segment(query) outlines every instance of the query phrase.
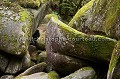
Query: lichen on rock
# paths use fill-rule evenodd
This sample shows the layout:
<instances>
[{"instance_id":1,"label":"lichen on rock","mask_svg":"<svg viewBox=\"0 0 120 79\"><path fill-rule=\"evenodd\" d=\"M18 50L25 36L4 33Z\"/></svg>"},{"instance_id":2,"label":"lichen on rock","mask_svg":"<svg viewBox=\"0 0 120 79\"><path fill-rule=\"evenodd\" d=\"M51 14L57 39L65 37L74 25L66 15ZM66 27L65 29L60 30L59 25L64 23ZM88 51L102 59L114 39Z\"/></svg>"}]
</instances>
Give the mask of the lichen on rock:
<instances>
[{"instance_id":1,"label":"lichen on rock","mask_svg":"<svg viewBox=\"0 0 120 79\"><path fill-rule=\"evenodd\" d=\"M14 3L6 2L2 2L4 3L0 3L0 8L1 6L0 11L0 37L1 41L0 39L1 46L0 44L0 49L6 51L8 53L17 55L21 55L25 54L28 48L29 43L32 35L31 36L32 32L32 28L31 30L33 24L32 20L33 18L32 14L28 11L25 9L24 9L18 5Z\"/></svg>"}]
</instances>

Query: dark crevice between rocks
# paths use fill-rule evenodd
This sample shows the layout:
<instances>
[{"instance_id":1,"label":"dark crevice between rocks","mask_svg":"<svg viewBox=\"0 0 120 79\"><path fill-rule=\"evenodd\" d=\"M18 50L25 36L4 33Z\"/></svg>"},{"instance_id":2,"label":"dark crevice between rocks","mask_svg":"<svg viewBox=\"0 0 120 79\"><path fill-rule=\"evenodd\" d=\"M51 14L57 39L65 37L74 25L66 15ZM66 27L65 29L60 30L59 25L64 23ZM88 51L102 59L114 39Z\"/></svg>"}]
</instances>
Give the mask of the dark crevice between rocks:
<instances>
[{"instance_id":1,"label":"dark crevice between rocks","mask_svg":"<svg viewBox=\"0 0 120 79\"><path fill-rule=\"evenodd\" d=\"M93 68L96 72L96 74L98 78L99 79L106 79L107 78L107 74L109 65L109 62L107 62L97 61L97 62L86 59L81 58L81 59L73 56L69 56L72 57L79 60L79 59L90 63L87 63L90 65L87 65ZM65 77L71 74L68 72L69 73L64 73L64 74L60 72L62 71L59 71L55 70L59 75L61 78ZM48 62L47 63L49 66L45 69L48 71L52 71L53 70L54 71L54 69L52 69L52 65ZM76 70L72 72L70 73L74 73ZM87 67L88 66L83 66L83 67ZM65 64L63 63L62 63L63 65ZM76 69L78 70L79 69L81 68Z\"/></svg>"},{"instance_id":2,"label":"dark crevice between rocks","mask_svg":"<svg viewBox=\"0 0 120 79\"><path fill-rule=\"evenodd\" d=\"M0 54L7 58L8 60L7 66L5 67L4 71L0 71L0 76L7 75L14 75L16 76L25 70L21 70L14 74L6 73L7 68L9 67L10 63L13 59L16 60L20 61L18 60L22 59L20 56L14 55L9 54L4 51L0 50ZM12 57L12 58L11 59L11 57Z\"/></svg>"},{"instance_id":3,"label":"dark crevice between rocks","mask_svg":"<svg viewBox=\"0 0 120 79\"><path fill-rule=\"evenodd\" d=\"M4 74L7 69L9 65L10 61L10 58L9 61L5 69Z\"/></svg>"},{"instance_id":4,"label":"dark crevice between rocks","mask_svg":"<svg viewBox=\"0 0 120 79\"><path fill-rule=\"evenodd\" d=\"M36 45L37 39L38 39L40 35L39 30L36 30L34 34L33 33L32 38L30 44L31 45L37 46Z\"/></svg>"}]
</instances>

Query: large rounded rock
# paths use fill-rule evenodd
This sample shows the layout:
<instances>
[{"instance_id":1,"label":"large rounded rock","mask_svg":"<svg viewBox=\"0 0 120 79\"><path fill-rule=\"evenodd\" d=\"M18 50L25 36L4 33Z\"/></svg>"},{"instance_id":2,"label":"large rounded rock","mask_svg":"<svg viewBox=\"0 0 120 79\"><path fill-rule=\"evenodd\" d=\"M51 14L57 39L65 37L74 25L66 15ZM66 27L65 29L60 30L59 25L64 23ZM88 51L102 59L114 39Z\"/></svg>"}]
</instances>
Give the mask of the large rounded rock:
<instances>
[{"instance_id":1,"label":"large rounded rock","mask_svg":"<svg viewBox=\"0 0 120 79\"><path fill-rule=\"evenodd\" d=\"M46 45L47 53L48 55L54 53L58 53L71 56L73 57L86 59L94 61L103 61L105 62L110 61L110 58L115 45L118 42L115 40L107 37L96 35L88 35L78 31L68 26L57 19L53 18L52 18L47 27L46 34ZM48 57L49 59L49 56Z\"/></svg>"},{"instance_id":2,"label":"large rounded rock","mask_svg":"<svg viewBox=\"0 0 120 79\"><path fill-rule=\"evenodd\" d=\"M0 3L0 49L3 50L8 53L17 55L21 55L25 54L28 48L29 43L32 35L32 28L33 22L32 22L33 17L30 12L25 9L24 9L18 5L13 3L5 2L4 3Z\"/></svg>"}]
</instances>

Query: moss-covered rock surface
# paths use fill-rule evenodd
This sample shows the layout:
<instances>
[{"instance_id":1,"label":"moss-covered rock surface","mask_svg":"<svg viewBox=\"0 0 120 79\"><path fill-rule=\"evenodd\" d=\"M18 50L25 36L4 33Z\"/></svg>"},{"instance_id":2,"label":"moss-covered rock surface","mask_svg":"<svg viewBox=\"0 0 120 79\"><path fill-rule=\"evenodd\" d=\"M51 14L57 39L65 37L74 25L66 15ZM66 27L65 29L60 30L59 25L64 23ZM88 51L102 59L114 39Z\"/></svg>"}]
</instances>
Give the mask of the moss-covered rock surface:
<instances>
[{"instance_id":1,"label":"moss-covered rock surface","mask_svg":"<svg viewBox=\"0 0 120 79\"><path fill-rule=\"evenodd\" d=\"M115 45L118 42L115 40L107 37L96 35L88 35L78 31L72 28L58 20L59 19L52 18L48 25L46 32L47 33L46 40L46 47L48 55L51 53L60 53L65 55L74 56L74 57L86 59L94 61L100 60L101 61L110 61L110 58Z\"/></svg>"},{"instance_id":2,"label":"moss-covered rock surface","mask_svg":"<svg viewBox=\"0 0 120 79\"><path fill-rule=\"evenodd\" d=\"M30 42L32 31L31 27L32 28L33 21L32 23L33 16L25 9L24 9L18 5L14 3L4 2L6 3L0 3L0 40L1 38L0 43L0 49L5 51L11 54L20 55L21 55L25 54L28 48L28 46Z\"/></svg>"},{"instance_id":3,"label":"moss-covered rock surface","mask_svg":"<svg viewBox=\"0 0 120 79\"><path fill-rule=\"evenodd\" d=\"M120 6L120 2L119 0L115 0L114 2L110 0L91 0L91 1L79 10L70 22L69 25L74 27L75 28L80 31L87 32L85 33L94 32L96 34L100 34L102 33L107 36L118 39L120 38L120 31L119 33L120 29L119 25L120 21L119 23ZM87 7L88 6L90 7ZM83 9L85 10L82 10Z\"/></svg>"}]
</instances>

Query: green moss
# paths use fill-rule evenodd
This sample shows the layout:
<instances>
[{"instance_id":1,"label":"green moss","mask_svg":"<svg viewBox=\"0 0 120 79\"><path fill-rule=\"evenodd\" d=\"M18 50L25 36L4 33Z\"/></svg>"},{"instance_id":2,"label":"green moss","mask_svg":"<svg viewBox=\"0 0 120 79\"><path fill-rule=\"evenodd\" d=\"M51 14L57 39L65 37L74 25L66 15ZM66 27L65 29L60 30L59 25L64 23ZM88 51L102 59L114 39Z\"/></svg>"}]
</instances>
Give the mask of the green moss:
<instances>
[{"instance_id":1,"label":"green moss","mask_svg":"<svg viewBox=\"0 0 120 79\"><path fill-rule=\"evenodd\" d=\"M51 18L52 17L59 19L59 16L55 14L49 14L45 16L44 20L45 22L49 22L49 21Z\"/></svg>"},{"instance_id":2,"label":"green moss","mask_svg":"<svg viewBox=\"0 0 120 79\"><path fill-rule=\"evenodd\" d=\"M23 55L22 56L26 53L27 48L29 44L29 40L31 37L30 38L31 34L31 29L33 21L32 22L33 17L28 11L24 9L20 6L18 4L7 2L9 3L5 2L2 2L4 3L0 3L0 8L1 6L0 13L0 29L2 32L0 35L0 39L2 39L1 42L2 40L0 47L0 49L5 51L11 54L19 55ZM23 39L23 37L26 39L22 40L20 39ZM18 32L18 35L15 33ZM24 32L24 34L22 33L20 32ZM13 28L10 28L11 27ZM7 30L9 31L6 31Z\"/></svg>"},{"instance_id":3,"label":"green moss","mask_svg":"<svg viewBox=\"0 0 120 79\"><path fill-rule=\"evenodd\" d=\"M120 36L118 35L120 35L118 31L119 31L118 28L119 30L119 26L118 26L120 22L118 21L120 21L118 17L119 17L120 11L119 12L120 8L119 10L120 1L118 0L113 0L115 1L111 0L96 0L95 2L97 3L92 6L92 10L89 10L91 11L87 13L88 15L85 19L85 20L83 19L81 20L82 17L77 19L79 19L77 22L79 23L78 21L83 22L83 24L79 24L77 29L79 29L83 31L85 30L83 29L93 32L97 31L95 32L100 32L104 33L104 35L114 38L119 39ZM85 15L86 17L86 14ZM83 27L80 27L81 26Z\"/></svg>"},{"instance_id":4,"label":"green moss","mask_svg":"<svg viewBox=\"0 0 120 79\"><path fill-rule=\"evenodd\" d=\"M113 39L106 37L98 35L88 35L78 31L74 29L63 23L57 19L56 18L52 18L52 22L58 25L58 29L59 28L61 29L61 33L68 39L79 39L77 40L69 40L69 42L73 44L75 46L74 48L69 50L70 51L64 51L65 54L79 57L81 58L82 56L82 58L91 59L94 61L95 61L94 59L98 60L109 61L110 61L111 54L113 50L115 45L116 45L117 41Z\"/></svg>"},{"instance_id":5,"label":"green moss","mask_svg":"<svg viewBox=\"0 0 120 79\"><path fill-rule=\"evenodd\" d=\"M54 71L52 71L48 73L48 79L59 79L59 75Z\"/></svg>"},{"instance_id":6,"label":"green moss","mask_svg":"<svg viewBox=\"0 0 120 79\"><path fill-rule=\"evenodd\" d=\"M42 1L38 0L23 0L25 1L21 0L17 0L16 2L19 2L17 3L24 7L29 8L39 8L40 6L40 2Z\"/></svg>"},{"instance_id":7,"label":"green moss","mask_svg":"<svg viewBox=\"0 0 120 79\"><path fill-rule=\"evenodd\" d=\"M22 26L22 30L25 34L25 30L26 26Z\"/></svg>"},{"instance_id":8,"label":"green moss","mask_svg":"<svg viewBox=\"0 0 120 79\"><path fill-rule=\"evenodd\" d=\"M119 51L120 47L120 42L119 40L115 47L112 54L111 59L109 66L108 75L112 75L116 66L118 62L118 60L120 56L120 49Z\"/></svg>"},{"instance_id":9,"label":"green moss","mask_svg":"<svg viewBox=\"0 0 120 79\"><path fill-rule=\"evenodd\" d=\"M95 0L92 0L85 5L77 12L73 18L69 23L68 25L70 26L74 26L73 25L76 20L77 23L80 19L79 18L83 16L85 16L85 12L86 12L92 8L90 7L92 7Z\"/></svg>"},{"instance_id":10,"label":"green moss","mask_svg":"<svg viewBox=\"0 0 120 79\"><path fill-rule=\"evenodd\" d=\"M118 18L119 9L120 1L118 0L113 1L115 2L110 3L111 0L109 0L109 2L107 6L106 6L108 11L107 12L104 26L105 31L107 34L110 29L114 24L114 21L115 23L117 16Z\"/></svg>"},{"instance_id":11,"label":"green moss","mask_svg":"<svg viewBox=\"0 0 120 79\"><path fill-rule=\"evenodd\" d=\"M80 69L83 71L88 70L93 70L93 68L89 67L84 67Z\"/></svg>"},{"instance_id":12,"label":"green moss","mask_svg":"<svg viewBox=\"0 0 120 79\"><path fill-rule=\"evenodd\" d=\"M19 13L20 15L20 21L23 21L21 22L27 21L25 20L30 18L28 18L29 16L27 12L27 11L24 10Z\"/></svg>"}]
</instances>

